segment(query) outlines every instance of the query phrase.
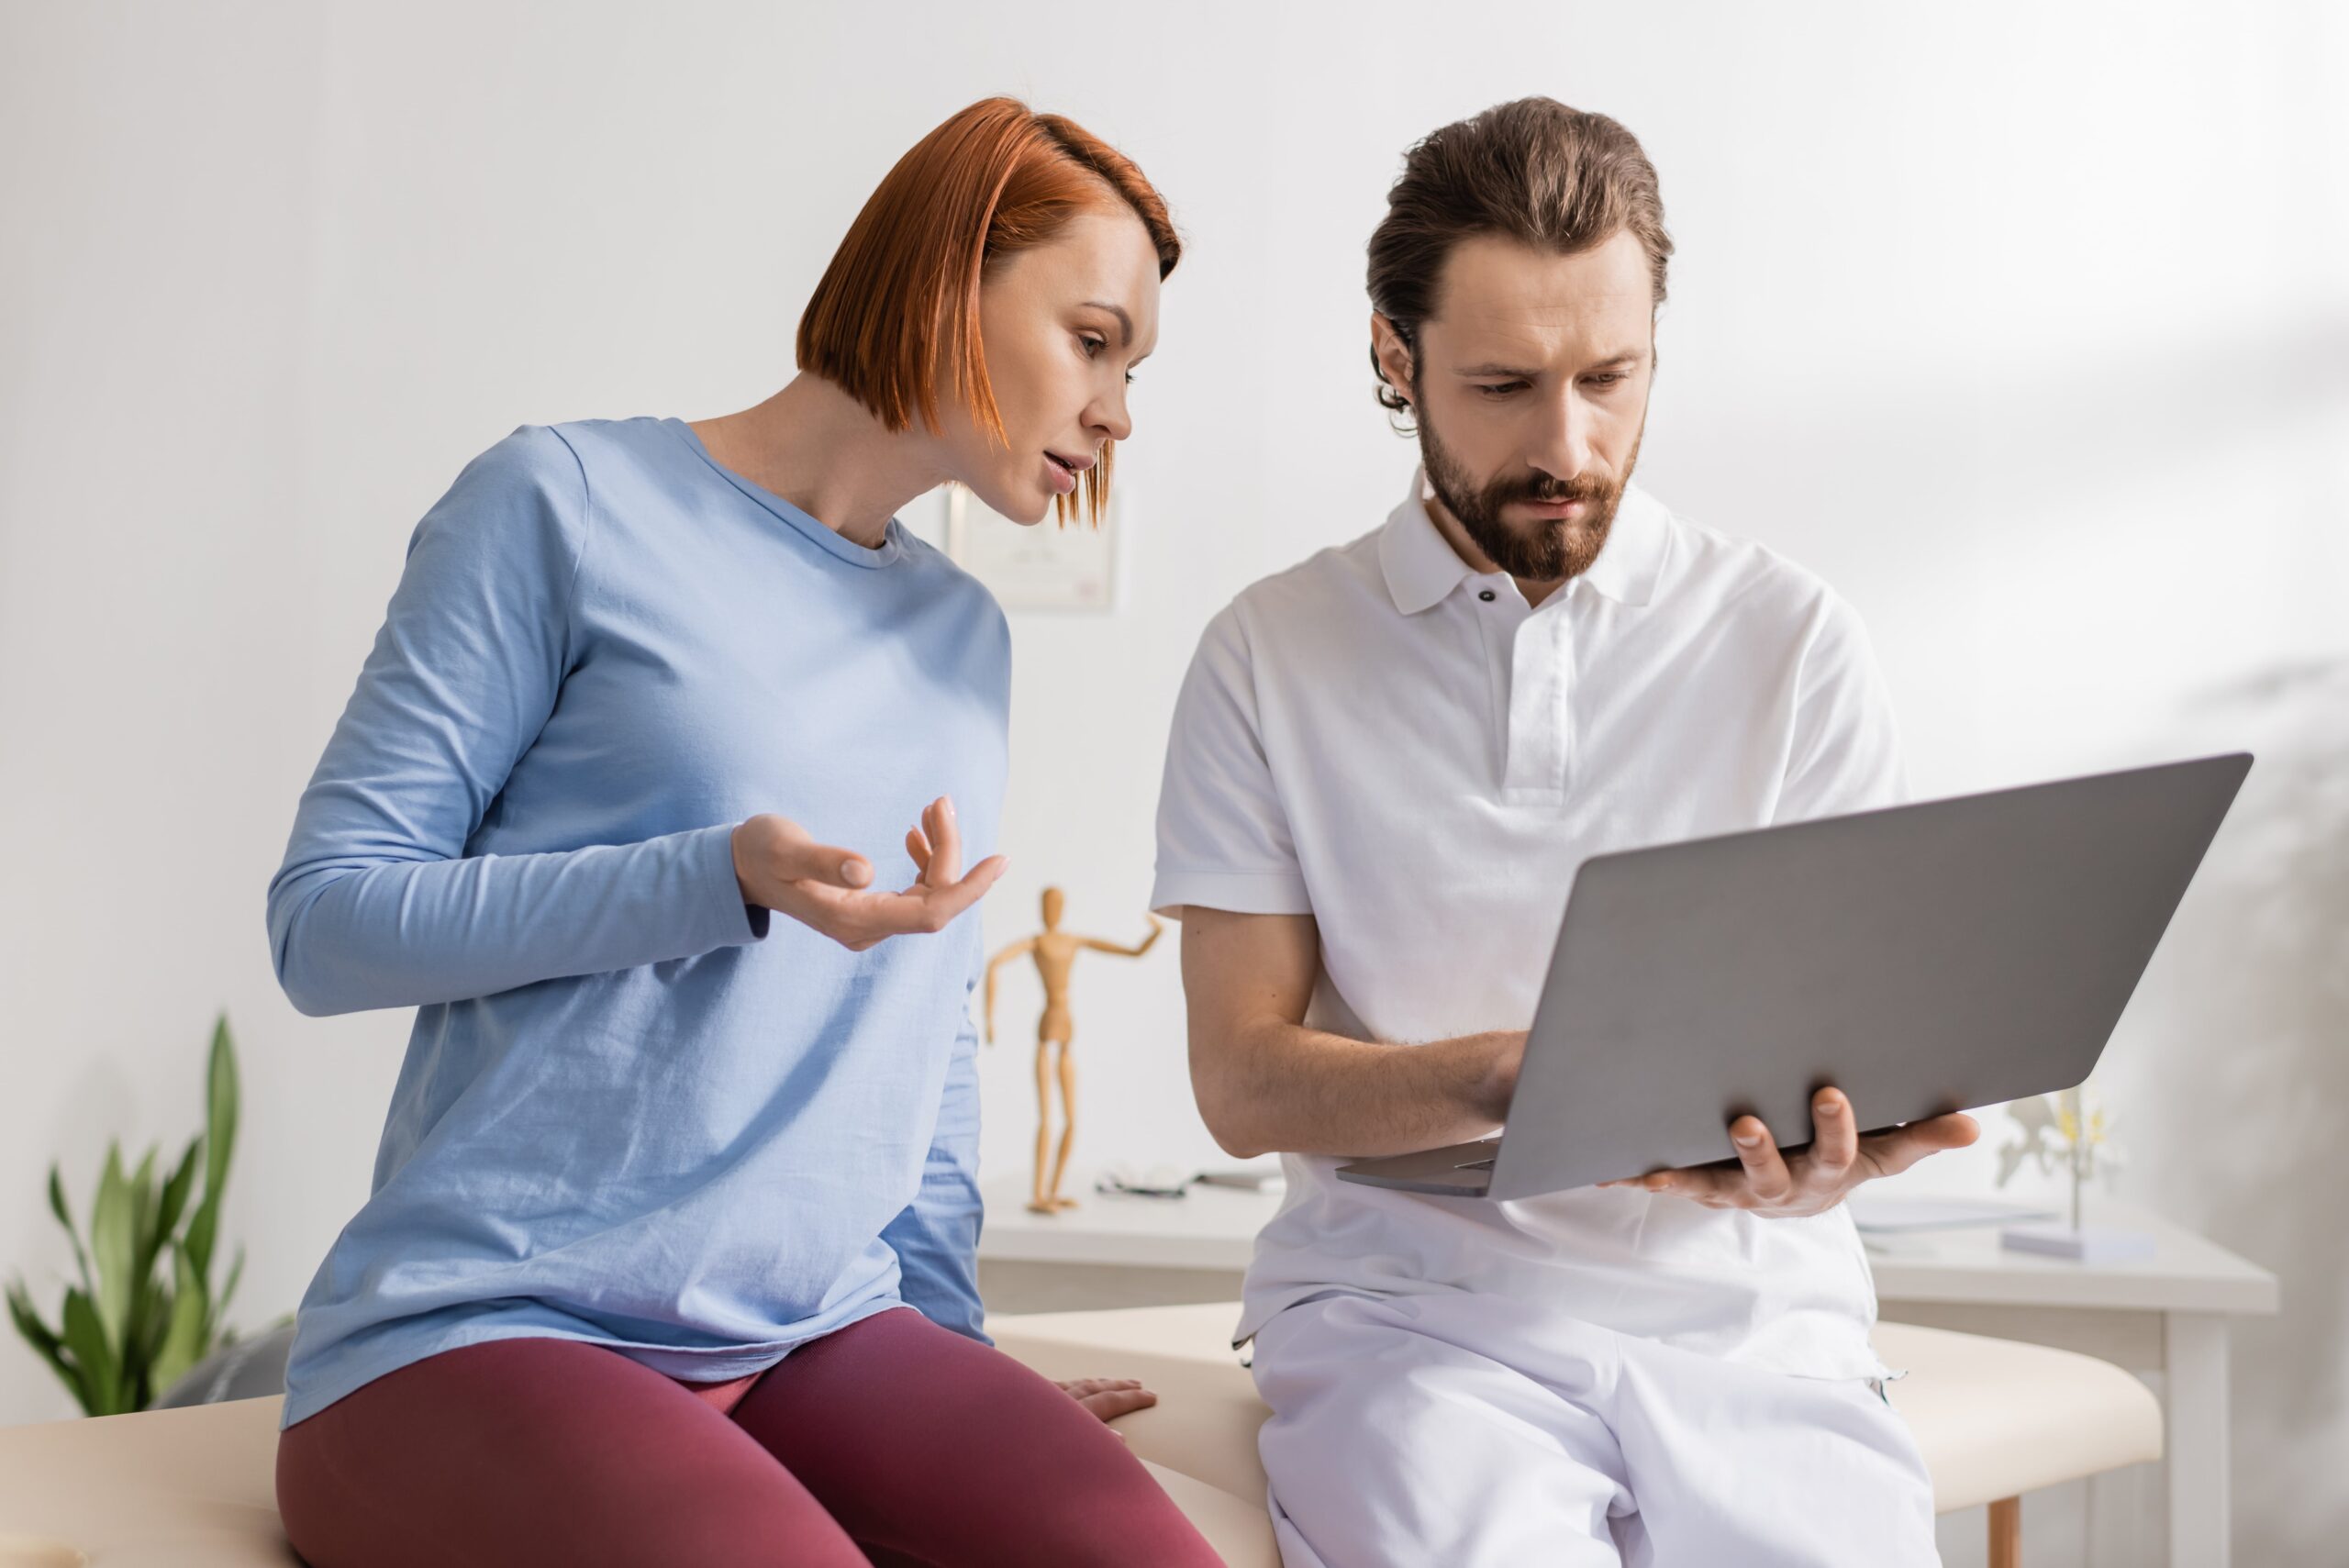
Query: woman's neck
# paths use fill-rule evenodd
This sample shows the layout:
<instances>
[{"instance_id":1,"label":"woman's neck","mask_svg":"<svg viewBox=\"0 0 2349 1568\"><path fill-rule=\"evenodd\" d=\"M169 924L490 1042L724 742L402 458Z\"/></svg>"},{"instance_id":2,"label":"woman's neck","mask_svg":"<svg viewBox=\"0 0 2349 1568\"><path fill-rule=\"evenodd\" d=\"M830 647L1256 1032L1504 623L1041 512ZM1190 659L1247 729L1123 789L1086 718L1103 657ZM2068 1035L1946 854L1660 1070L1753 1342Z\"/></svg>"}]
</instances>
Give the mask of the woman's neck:
<instances>
[{"instance_id":1,"label":"woman's neck","mask_svg":"<svg viewBox=\"0 0 2349 1568\"><path fill-rule=\"evenodd\" d=\"M833 383L804 372L765 401L742 412L689 424L718 463L785 498L853 543L875 549L885 542L887 522L908 502L949 478L934 442L919 426L895 433Z\"/></svg>"}]
</instances>

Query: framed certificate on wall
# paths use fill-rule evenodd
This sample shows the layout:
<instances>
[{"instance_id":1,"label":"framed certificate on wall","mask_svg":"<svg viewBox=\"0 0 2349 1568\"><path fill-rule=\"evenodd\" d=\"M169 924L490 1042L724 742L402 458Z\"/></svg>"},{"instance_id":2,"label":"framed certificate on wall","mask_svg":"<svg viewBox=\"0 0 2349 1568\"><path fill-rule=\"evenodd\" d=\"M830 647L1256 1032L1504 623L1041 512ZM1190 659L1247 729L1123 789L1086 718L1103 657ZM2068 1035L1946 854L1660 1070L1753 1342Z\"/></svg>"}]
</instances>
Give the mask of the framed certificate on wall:
<instances>
[{"instance_id":1,"label":"framed certificate on wall","mask_svg":"<svg viewBox=\"0 0 2349 1568\"><path fill-rule=\"evenodd\" d=\"M1096 525L1080 516L1064 524L1049 516L1039 524L1026 528L1000 516L962 485L951 484L935 493L930 526L915 528L988 586L1007 611L1037 610L1112 613L1119 607L1118 542L1120 490Z\"/></svg>"}]
</instances>

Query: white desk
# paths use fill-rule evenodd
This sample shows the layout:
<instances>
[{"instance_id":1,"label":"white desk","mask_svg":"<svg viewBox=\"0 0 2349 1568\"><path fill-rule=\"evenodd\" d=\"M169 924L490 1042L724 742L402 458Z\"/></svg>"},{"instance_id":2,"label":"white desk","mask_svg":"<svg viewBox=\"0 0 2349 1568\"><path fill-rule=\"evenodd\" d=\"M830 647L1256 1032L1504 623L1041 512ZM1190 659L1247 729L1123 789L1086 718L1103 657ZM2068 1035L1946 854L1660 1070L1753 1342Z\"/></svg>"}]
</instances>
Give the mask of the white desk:
<instances>
[{"instance_id":1,"label":"white desk","mask_svg":"<svg viewBox=\"0 0 2349 1568\"><path fill-rule=\"evenodd\" d=\"M2168 1561L2176 1568L2229 1562L2230 1426L2227 1318L2234 1314L2273 1315L2279 1306L2276 1276L2226 1250L2148 1212L2106 1200L2090 1200L2090 1222L2151 1232L2156 1242L2153 1255L2128 1262L2088 1264L2002 1250L1995 1228L1885 1238L1870 1256L1884 1318L2059 1346L2096 1355L2138 1373L2160 1373L2166 1414Z\"/></svg>"},{"instance_id":2,"label":"white desk","mask_svg":"<svg viewBox=\"0 0 2349 1568\"><path fill-rule=\"evenodd\" d=\"M2082 1351L2159 1379L2167 1411L2167 1533L2172 1568L2223 1568L2229 1554L2228 1316L2276 1312L2278 1284L2268 1272L2157 1217L2117 1204L2098 1201L2088 1211L2093 1221L2151 1231L2158 1243L2153 1256L2126 1263L2087 1264L2002 1251L1995 1229L1915 1234L1891 1239L1871 1255L1883 1318ZM996 1310L1029 1311L1236 1299L1255 1232L1277 1207L1277 1196L1198 1187L1178 1200L1092 1194L1088 1178L1070 1185L1083 1206L1053 1217L1030 1214L1019 1182L992 1184L979 1254L982 1290Z\"/></svg>"}]
</instances>

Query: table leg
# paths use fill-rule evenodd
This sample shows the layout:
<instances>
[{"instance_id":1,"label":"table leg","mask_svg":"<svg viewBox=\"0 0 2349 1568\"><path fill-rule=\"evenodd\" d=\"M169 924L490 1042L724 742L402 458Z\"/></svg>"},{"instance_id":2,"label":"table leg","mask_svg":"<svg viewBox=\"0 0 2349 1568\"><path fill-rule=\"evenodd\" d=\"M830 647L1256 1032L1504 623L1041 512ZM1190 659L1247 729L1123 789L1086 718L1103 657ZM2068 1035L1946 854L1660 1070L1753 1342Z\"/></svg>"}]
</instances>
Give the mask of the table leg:
<instances>
[{"instance_id":1,"label":"table leg","mask_svg":"<svg viewBox=\"0 0 2349 1568\"><path fill-rule=\"evenodd\" d=\"M2165 1362L2168 1430L2166 1436L2171 1568L2225 1568L2230 1554L2229 1388L2226 1325L2221 1315L2173 1311L2166 1315Z\"/></svg>"}]
</instances>

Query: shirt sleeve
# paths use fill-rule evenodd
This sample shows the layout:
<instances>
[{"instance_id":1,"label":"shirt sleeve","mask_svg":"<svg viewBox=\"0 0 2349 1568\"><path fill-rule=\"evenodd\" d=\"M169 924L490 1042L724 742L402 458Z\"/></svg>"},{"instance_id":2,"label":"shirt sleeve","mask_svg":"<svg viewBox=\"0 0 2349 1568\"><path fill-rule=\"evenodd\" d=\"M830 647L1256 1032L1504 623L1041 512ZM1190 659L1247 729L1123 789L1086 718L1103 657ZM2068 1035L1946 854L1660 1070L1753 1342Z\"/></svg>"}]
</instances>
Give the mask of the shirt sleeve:
<instances>
[{"instance_id":1,"label":"shirt sleeve","mask_svg":"<svg viewBox=\"0 0 2349 1568\"><path fill-rule=\"evenodd\" d=\"M1240 605L1234 603L1208 625L1181 689L1171 729L1157 817L1157 862L1151 905L1159 913L1178 917L1183 906L1193 905L1241 913L1310 915L1312 906L1264 744L1250 646Z\"/></svg>"},{"instance_id":2,"label":"shirt sleeve","mask_svg":"<svg viewBox=\"0 0 2349 1568\"><path fill-rule=\"evenodd\" d=\"M743 902L731 861L731 824L713 825L634 842L536 854L465 856L465 845L552 711L570 661L570 603L592 520L584 468L559 431L525 426L472 462L413 531L402 576L355 689L299 804L285 856L267 892L266 918L277 978L298 1010L312 1016L473 998L541 981L679 959L763 937L769 912Z\"/></svg>"},{"instance_id":3,"label":"shirt sleeve","mask_svg":"<svg viewBox=\"0 0 2349 1568\"><path fill-rule=\"evenodd\" d=\"M975 1273L976 1248L984 1217L977 1175L979 1092L976 1066L977 1036L966 1012L946 1077L936 1132L927 1157L922 1182L915 1200L883 1229L882 1238L896 1253L900 1267L899 1293L904 1301L940 1326L989 1345Z\"/></svg>"},{"instance_id":4,"label":"shirt sleeve","mask_svg":"<svg viewBox=\"0 0 2349 1568\"><path fill-rule=\"evenodd\" d=\"M1863 621L1848 604L1830 592L1819 603L1797 673L1795 708L1787 763L1772 821L1781 823L1897 806L1909 797L1892 705Z\"/></svg>"}]
</instances>

